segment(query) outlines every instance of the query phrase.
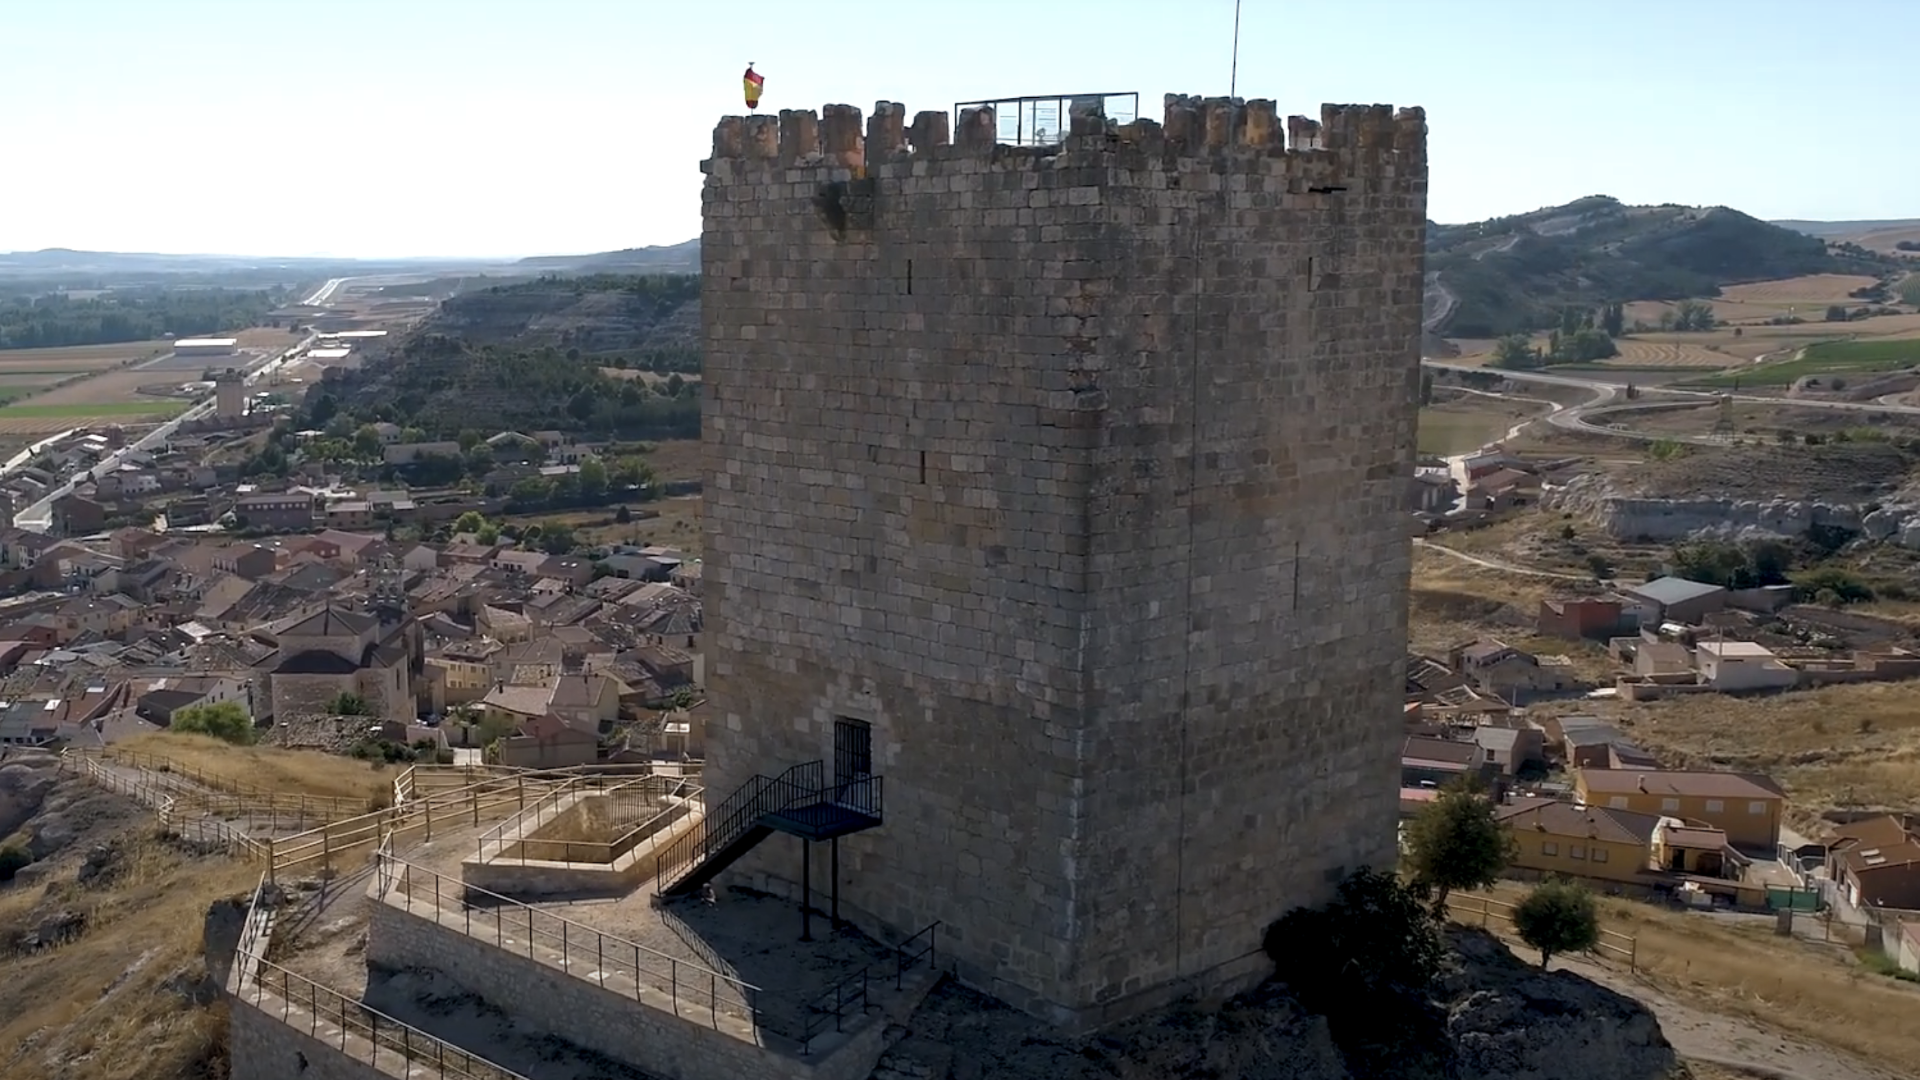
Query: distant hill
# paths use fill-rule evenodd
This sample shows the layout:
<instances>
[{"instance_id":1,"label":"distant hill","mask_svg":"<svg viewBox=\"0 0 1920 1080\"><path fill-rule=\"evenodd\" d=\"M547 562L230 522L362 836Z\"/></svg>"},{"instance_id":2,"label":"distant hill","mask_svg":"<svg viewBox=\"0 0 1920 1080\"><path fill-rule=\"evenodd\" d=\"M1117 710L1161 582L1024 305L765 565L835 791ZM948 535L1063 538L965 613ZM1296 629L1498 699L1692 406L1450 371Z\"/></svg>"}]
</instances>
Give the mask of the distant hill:
<instances>
[{"instance_id":1,"label":"distant hill","mask_svg":"<svg viewBox=\"0 0 1920 1080\"><path fill-rule=\"evenodd\" d=\"M1489 337L1551 325L1565 307L1593 308L1607 303L1712 296L1723 285L1820 273L1879 272L1886 264L1881 256L1835 252L1821 239L1722 207L1629 206L1607 196L1593 196L1555 207L1464 225L1429 224L1427 329L1455 337Z\"/></svg>"},{"instance_id":2,"label":"distant hill","mask_svg":"<svg viewBox=\"0 0 1920 1080\"><path fill-rule=\"evenodd\" d=\"M303 422L322 426L337 410L417 427L433 439L452 438L463 431L556 430L627 439L685 438L699 435L699 278L691 275L554 275L457 294L389 351L386 361L335 375L307 399ZM657 373L662 379L621 378L638 370Z\"/></svg>"},{"instance_id":3,"label":"distant hill","mask_svg":"<svg viewBox=\"0 0 1920 1080\"><path fill-rule=\"evenodd\" d=\"M699 240L695 238L675 245L638 248L575 256L545 256L524 258L515 263L515 267L546 272L661 273L695 273L699 271Z\"/></svg>"}]
</instances>

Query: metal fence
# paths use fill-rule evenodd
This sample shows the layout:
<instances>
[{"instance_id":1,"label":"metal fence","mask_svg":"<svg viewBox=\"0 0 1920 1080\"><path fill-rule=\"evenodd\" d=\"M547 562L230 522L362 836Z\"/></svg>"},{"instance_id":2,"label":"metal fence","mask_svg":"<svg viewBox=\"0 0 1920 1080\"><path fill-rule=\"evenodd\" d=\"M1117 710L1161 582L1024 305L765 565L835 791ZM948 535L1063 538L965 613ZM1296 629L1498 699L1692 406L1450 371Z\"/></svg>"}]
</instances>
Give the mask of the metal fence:
<instances>
[{"instance_id":1,"label":"metal fence","mask_svg":"<svg viewBox=\"0 0 1920 1080\"><path fill-rule=\"evenodd\" d=\"M640 842L689 811L691 800L698 799L702 791L694 782L671 776L647 776L636 778L587 777L577 779L555 789L485 833L477 840L477 856L480 862L526 863L534 861L612 863L633 850ZM533 835L578 805L583 798L595 798L594 810L604 812L605 839L553 839Z\"/></svg>"},{"instance_id":2,"label":"metal fence","mask_svg":"<svg viewBox=\"0 0 1920 1080\"><path fill-rule=\"evenodd\" d=\"M1138 92L1097 93L1024 96L955 103L952 121L957 131L962 111L984 107L994 109L999 143L1018 146L1043 146L1059 143L1071 130L1071 117L1087 111L1124 124L1139 116Z\"/></svg>"},{"instance_id":3,"label":"metal fence","mask_svg":"<svg viewBox=\"0 0 1920 1080\"><path fill-rule=\"evenodd\" d=\"M379 1071L396 1066L404 1076L445 1080L528 1080L522 1075L483 1059L272 962L258 959L257 975L240 987L239 1001Z\"/></svg>"}]
</instances>

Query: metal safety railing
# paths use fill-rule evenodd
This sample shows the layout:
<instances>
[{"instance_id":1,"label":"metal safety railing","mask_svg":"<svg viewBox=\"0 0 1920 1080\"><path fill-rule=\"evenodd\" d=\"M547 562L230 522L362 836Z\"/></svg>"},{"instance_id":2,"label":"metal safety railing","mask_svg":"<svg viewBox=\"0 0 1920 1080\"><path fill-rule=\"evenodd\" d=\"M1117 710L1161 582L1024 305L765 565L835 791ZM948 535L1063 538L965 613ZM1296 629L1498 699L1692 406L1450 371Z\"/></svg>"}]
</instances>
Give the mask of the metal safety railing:
<instances>
[{"instance_id":1,"label":"metal safety railing","mask_svg":"<svg viewBox=\"0 0 1920 1080\"><path fill-rule=\"evenodd\" d=\"M602 778L584 778L567 787L559 788L483 834L477 841L478 861L523 864L531 862L578 862L612 864L692 810L702 791L695 783L677 777L650 776L610 783ZM589 811L580 801L593 798L592 811L605 839L552 838L537 835L572 810Z\"/></svg>"},{"instance_id":2,"label":"metal safety railing","mask_svg":"<svg viewBox=\"0 0 1920 1080\"><path fill-rule=\"evenodd\" d=\"M702 1019L717 1027L723 1015L759 1025L761 988L732 976L577 922L406 861L383 849L376 853L376 896L381 902L394 903L395 894L405 899L395 905L414 913L417 905L429 906L434 922L500 948L571 971L577 965L583 977L606 989L665 1009L684 1019ZM648 989L665 998L664 1004L648 1000Z\"/></svg>"},{"instance_id":3,"label":"metal safety railing","mask_svg":"<svg viewBox=\"0 0 1920 1080\"><path fill-rule=\"evenodd\" d=\"M1017 146L1044 146L1060 143L1071 130L1072 116L1090 112L1124 124L1139 117L1139 96L1137 92L1104 92L1075 94L1029 95L955 103L951 122L957 132L963 111L985 107L993 109L999 143Z\"/></svg>"}]
</instances>

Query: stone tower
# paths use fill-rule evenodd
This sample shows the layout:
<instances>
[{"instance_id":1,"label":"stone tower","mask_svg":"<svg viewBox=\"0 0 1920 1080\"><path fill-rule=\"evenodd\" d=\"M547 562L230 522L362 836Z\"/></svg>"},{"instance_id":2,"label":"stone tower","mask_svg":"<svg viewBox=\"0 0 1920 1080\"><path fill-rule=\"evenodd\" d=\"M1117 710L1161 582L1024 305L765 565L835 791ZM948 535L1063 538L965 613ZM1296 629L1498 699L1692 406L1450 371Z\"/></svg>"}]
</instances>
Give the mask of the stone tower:
<instances>
[{"instance_id":1,"label":"stone tower","mask_svg":"<svg viewBox=\"0 0 1920 1080\"><path fill-rule=\"evenodd\" d=\"M1264 973L1262 930L1292 906L1322 902L1347 871L1393 863L1410 543L1402 502L1414 455L1427 175L1422 111L1325 105L1319 121L1279 118L1271 102L1168 97L1164 125L1080 116L1060 146L997 146L991 110L963 112L950 143L947 115L881 102L868 123L850 106L721 120L704 172L705 508L709 685L709 808L748 781L814 759L884 778L884 825L846 837L835 853L767 841L728 872L791 895L806 850L817 905L837 862L842 914L893 942L938 919L940 952L963 979L1033 1013L1082 1029L1157 1005L1186 990L1240 986Z\"/></svg>"}]
</instances>

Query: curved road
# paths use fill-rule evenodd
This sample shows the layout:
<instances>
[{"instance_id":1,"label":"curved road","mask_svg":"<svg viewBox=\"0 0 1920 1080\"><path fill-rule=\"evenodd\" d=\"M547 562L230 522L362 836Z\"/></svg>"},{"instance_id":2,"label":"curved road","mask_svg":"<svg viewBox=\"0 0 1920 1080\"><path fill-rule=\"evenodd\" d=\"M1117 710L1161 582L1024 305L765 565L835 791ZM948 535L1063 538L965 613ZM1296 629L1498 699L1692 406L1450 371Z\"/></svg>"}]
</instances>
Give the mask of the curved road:
<instances>
[{"instance_id":1,"label":"curved road","mask_svg":"<svg viewBox=\"0 0 1920 1080\"><path fill-rule=\"evenodd\" d=\"M1585 389L1594 395L1586 402L1571 406L1560 406L1541 419L1562 429L1644 441L1668 440L1720 446L1725 441L1711 436L1684 436L1666 432L1654 433L1615 428L1589 422L1586 417L1603 415L1609 412L1662 404L1657 395L1677 403L1691 398L1704 404L1724 398L1739 402L1798 408L1830 409L1857 412L1920 415L1920 406L1813 399L1787 399L1759 395L1658 387L1638 387L1639 397L1632 406L1615 403L1629 384L1624 382L1535 371L1515 371L1456 364L1422 358L1422 364L1429 369L1459 373L1491 371L1513 382Z\"/></svg>"}]
</instances>

